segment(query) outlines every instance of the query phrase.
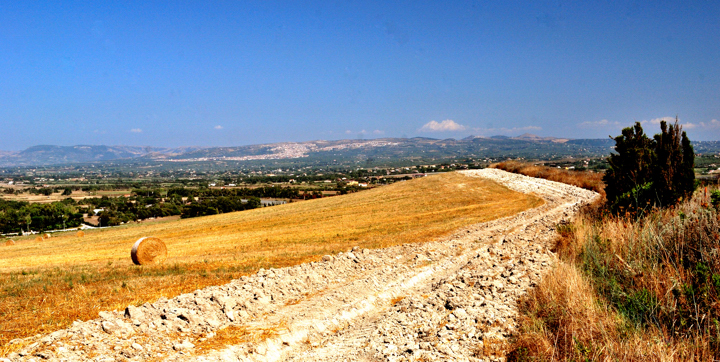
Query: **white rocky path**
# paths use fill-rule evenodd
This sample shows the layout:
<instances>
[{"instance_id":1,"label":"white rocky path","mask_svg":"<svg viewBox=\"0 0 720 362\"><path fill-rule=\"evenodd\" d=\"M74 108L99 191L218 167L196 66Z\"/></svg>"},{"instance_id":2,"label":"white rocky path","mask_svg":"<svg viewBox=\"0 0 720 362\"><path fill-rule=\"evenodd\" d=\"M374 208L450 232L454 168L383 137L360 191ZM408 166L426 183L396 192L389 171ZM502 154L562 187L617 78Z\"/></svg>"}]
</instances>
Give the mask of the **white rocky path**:
<instances>
[{"instance_id":1,"label":"white rocky path","mask_svg":"<svg viewBox=\"0 0 720 362\"><path fill-rule=\"evenodd\" d=\"M72 327L43 337L23 350L0 359L14 361L24 360L105 361L127 360L272 361L479 361L503 359L505 340L517 329L517 301L548 270L555 259L548 247L555 236L555 225L598 196L596 193L567 185L491 169L463 171L467 176L490 178L516 191L534 193L547 201L544 205L506 218L471 226L440 240L374 250L354 250L334 256L325 256L322 261L282 269L262 270L250 277L244 277L222 286L212 287L118 312L104 312L95 320L75 323ZM221 329L229 327L246 334L239 344L213 349L204 348Z\"/></svg>"}]
</instances>

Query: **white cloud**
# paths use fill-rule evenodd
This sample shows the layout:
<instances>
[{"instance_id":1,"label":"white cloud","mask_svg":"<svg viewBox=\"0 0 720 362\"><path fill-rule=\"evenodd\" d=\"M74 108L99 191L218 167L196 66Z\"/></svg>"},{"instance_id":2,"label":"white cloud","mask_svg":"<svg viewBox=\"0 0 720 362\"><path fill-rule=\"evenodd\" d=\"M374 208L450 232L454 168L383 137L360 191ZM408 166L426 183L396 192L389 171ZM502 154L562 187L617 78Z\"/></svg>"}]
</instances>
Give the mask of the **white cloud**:
<instances>
[{"instance_id":1,"label":"white cloud","mask_svg":"<svg viewBox=\"0 0 720 362\"><path fill-rule=\"evenodd\" d=\"M385 132L381 130L377 130L377 129L373 131L373 134L380 135L384 134Z\"/></svg>"},{"instance_id":2,"label":"white cloud","mask_svg":"<svg viewBox=\"0 0 720 362\"><path fill-rule=\"evenodd\" d=\"M585 121L577 125L584 128L599 128L614 127L614 128L623 126L624 127L631 127L634 123L634 122L626 124L616 121L610 121L606 119L604 119L597 121ZM663 120L669 124L674 124L676 117L660 117L652 119L639 121L644 126L659 125ZM683 124L681 120L678 120L678 122L682 127L686 129L690 129L697 128L701 124L705 125L705 123L695 124L691 123L687 123Z\"/></svg>"},{"instance_id":3,"label":"white cloud","mask_svg":"<svg viewBox=\"0 0 720 362\"><path fill-rule=\"evenodd\" d=\"M659 125L662 121L664 121L670 124L670 123L674 123L676 119L675 117L659 117L661 118L657 118L649 120L644 120L640 122L642 125L649 124L655 124ZM682 122L678 121L679 125L680 124Z\"/></svg>"},{"instance_id":4,"label":"white cloud","mask_svg":"<svg viewBox=\"0 0 720 362\"><path fill-rule=\"evenodd\" d=\"M505 134L516 134L522 132L526 132L539 131L543 129L538 126L526 126L524 127L519 127L507 128L503 127L499 128L473 128L473 130L482 134L496 133Z\"/></svg>"},{"instance_id":5,"label":"white cloud","mask_svg":"<svg viewBox=\"0 0 720 362\"><path fill-rule=\"evenodd\" d=\"M462 131L466 130L466 127L448 119L441 122L437 122L433 120L429 122L422 126L419 130L421 132L450 132L448 131L455 132Z\"/></svg>"},{"instance_id":6,"label":"white cloud","mask_svg":"<svg viewBox=\"0 0 720 362\"><path fill-rule=\"evenodd\" d=\"M352 134L352 131L348 130L347 131L346 129L345 134Z\"/></svg>"},{"instance_id":7,"label":"white cloud","mask_svg":"<svg viewBox=\"0 0 720 362\"><path fill-rule=\"evenodd\" d=\"M720 128L720 121L714 119L708 122L690 123L692 122L683 123L681 119L677 119L680 126L685 130L696 129L711 130ZM644 120L640 122L643 125L659 125L663 121L667 122L668 124L672 124L676 121L676 117L662 117L649 120Z\"/></svg>"},{"instance_id":8,"label":"white cloud","mask_svg":"<svg viewBox=\"0 0 720 362\"><path fill-rule=\"evenodd\" d=\"M220 125L216 125L214 128L214 129L219 130L223 129L223 126Z\"/></svg>"},{"instance_id":9,"label":"white cloud","mask_svg":"<svg viewBox=\"0 0 720 362\"><path fill-rule=\"evenodd\" d=\"M617 127L621 126L620 122L614 121L610 121L606 119L601 119L603 120L595 121L586 121L579 124L580 127L591 128Z\"/></svg>"},{"instance_id":10,"label":"white cloud","mask_svg":"<svg viewBox=\"0 0 720 362\"><path fill-rule=\"evenodd\" d=\"M138 128L134 128L130 130L130 132L135 133L141 133L143 132L142 129Z\"/></svg>"},{"instance_id":11,"label":"white cloud","mask_svg":"<svg viewBox=\"0 0 720 362\"><path fill-rule=\"evenodd\" d=\"M713 119L707 122L701 122L695 123L687 122L683 123L681 119L677 118L678 124L685 130L716 130L720 129L720 121ZM674 124L676 120L676 117L661 117L652 119L639 121L643 127L658 125L663 121L669 124ZM599 123L606 121L604 120L596 122L584 122L579 125L583 126L587 126L591 124L603 125ZM651 129L646 129L646 132L652 133L656 130L655 126ZM608 122L607 125L619 125L619 122ZM629 127L633 125L629 124L626 126Z\"/></svg>"},{"instance_id":12,"label":"white cloud","mask_svg":"<svg viewBox=\"0 0 720 362\"><path fill-rule=\"evenodd\" d=\"M712 119L711 121L707 122L700 122L696 124L690 123L683 124L682 127L686 129L694 129L696 128L708 130L715 129L719 129L720 127L720 122L716 119Z\"/></svg>"}]
</instances>

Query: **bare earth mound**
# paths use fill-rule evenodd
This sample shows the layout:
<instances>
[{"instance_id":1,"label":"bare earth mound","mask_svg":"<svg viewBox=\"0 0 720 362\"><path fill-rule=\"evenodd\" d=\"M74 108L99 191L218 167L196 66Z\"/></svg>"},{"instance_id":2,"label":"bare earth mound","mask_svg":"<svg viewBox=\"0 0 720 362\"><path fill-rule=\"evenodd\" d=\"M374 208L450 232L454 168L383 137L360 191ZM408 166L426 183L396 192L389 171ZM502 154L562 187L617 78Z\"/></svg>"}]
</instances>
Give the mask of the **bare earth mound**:
<instances>
[{"instance_id":1,"label":"bare earth mound","mask_svg":"<svg viewBox=\"0 0 720 362\"><path fill-rule=\"evenodd\" d=\"M466 176L492 179L518 191L531 192L545 199L545 205L503 218L461 228L451 235L423 243L411 243L374 250L362 248L326 256L319 262L261 271L220 286L211 287L137 307L130 306L123 312L104 312L95 320L75 323L71 328L46 335L21 351L8 356L12 361L35 357L69 360L101 359L162 360L331 360L491 360L503 357L504 340L516 329L516 300L538 281L555 259L545 246L554 237L554 224L568 216L582 204L596 197L596 193L561 184L488 169L465 172Z\"/></svg>"}]
</instances>

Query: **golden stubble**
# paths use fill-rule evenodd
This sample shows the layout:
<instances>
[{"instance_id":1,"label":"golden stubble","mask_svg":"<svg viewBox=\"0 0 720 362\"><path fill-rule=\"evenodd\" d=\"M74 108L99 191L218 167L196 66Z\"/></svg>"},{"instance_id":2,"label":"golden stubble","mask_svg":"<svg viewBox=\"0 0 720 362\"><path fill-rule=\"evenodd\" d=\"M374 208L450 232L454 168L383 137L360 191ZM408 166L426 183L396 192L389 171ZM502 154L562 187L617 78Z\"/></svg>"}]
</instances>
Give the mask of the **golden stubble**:
<instances>
[{"instance_id":1,"label":"golden stubble","mask_svg":"<svg viewBox=\"0 0 720 362\"><path fill-rule=\"evenodd\" d=\"M219 285L262 268L281 267L317 260L323 255L345 251L351 247L376 248L430 240L447 235L458 228L510 215L544 203L540 198L512 191L494 182L457 173L445 173L342 196L312 200L265 208L205 217L147 224L132 224L114 228L86 231L82 238L76 232L60 233L39 242L31 238L16 238L16 245L3 247L0 262L0 345L5 345L9 340L67 327L72 321L96 318L99 311L118 309L153 301L162 296L171 297L211 285ZM145 235L160 238L168 247L167 261L163 265L134 266L129 253L134 242Z\"/></svg>"}]
</instances>

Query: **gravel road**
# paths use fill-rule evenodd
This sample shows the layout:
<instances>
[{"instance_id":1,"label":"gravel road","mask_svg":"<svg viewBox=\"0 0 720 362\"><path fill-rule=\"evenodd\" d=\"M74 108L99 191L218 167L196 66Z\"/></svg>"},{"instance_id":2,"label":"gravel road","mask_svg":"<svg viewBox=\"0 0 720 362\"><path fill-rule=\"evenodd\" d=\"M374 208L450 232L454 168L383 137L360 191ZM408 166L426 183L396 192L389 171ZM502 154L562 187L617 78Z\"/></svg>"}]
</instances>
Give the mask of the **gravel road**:
<instances>
[{"instance_id":1,"label":"gravel road","mask_svg":"<svg viewBox=\"0 0 720 362\"><path fill-rule=\"evenodd\" d=\"M536 194L546 201L544 205L512 216L464 228L443 239L373 250L355 249L336 255L325 255L321 261L281 269L261 270L253 276L240 278L225 285L212 287L122 311L104 312L95 320L74 323L72 327L37 338L21 351L4 357L0 361L51 360L78 361L83 360L106 361L126 360L209 361L489 361L504 359L506 341L517 329L517 300L535 285L556 260L548 248L555 236L555 225L573 214L582 205L598 197L596 193L563 184L490 169L463 171L466 176L490 178L516 191ZM219 330L229 328L244 336L234 345L208 350Z\"/></svg>"}]
</instances>

